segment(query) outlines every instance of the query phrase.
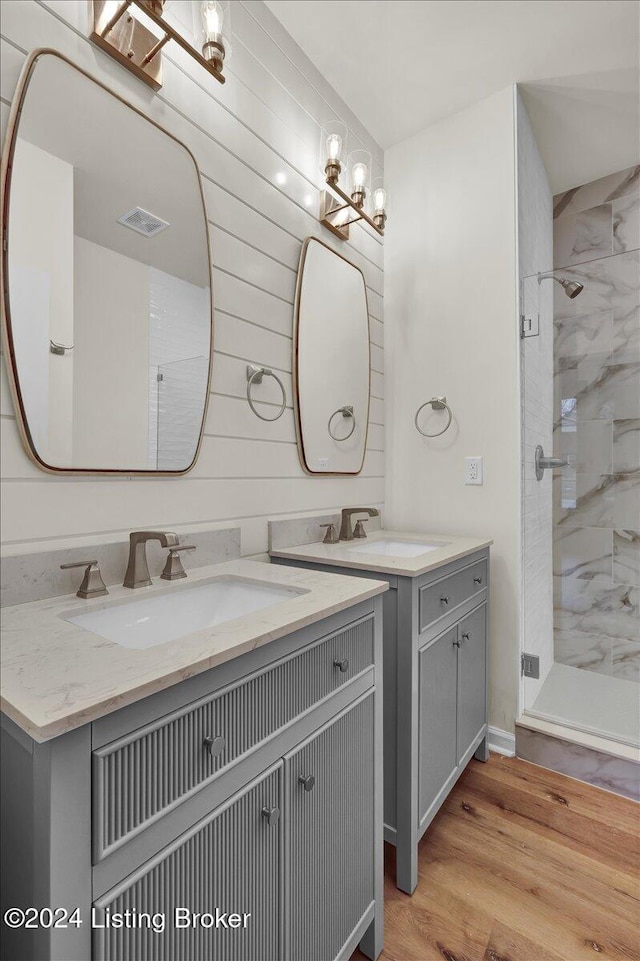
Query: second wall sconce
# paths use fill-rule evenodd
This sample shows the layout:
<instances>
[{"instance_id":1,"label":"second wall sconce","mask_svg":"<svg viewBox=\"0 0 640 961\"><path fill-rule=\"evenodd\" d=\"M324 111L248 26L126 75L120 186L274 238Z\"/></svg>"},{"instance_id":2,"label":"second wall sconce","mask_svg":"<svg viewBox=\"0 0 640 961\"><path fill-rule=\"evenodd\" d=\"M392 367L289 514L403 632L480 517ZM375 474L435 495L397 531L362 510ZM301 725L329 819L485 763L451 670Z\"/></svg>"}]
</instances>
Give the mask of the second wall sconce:
<instances>
[{"instance_id":1,"label":"second wall sconce","mask_svg":"<svg viewBox=\"0 0 640 961\"><path fill-rule=\"evenodd\" d=\"M199 49L194 46L163 18L165 0L92 0L93 24L90 39L154 90L162 87L162 65L161 50L170 40L175 42L220 83L226 82L222 72L224 60L229 48L228 36L230 32L228 0L206 0L198 5L194 32ZM153 32L152 25L159 29L159 35Z\"/></svg>"},{"instance_id":2,"label":"second wall sconce","mask_svg":"<svg viewBox=\"0 0 640 961\"><path fill-rule=\"evenodd\" d=\"M366 150L354 150L348 156L346 162L346 180L348 184L348 193L339 183L343 170L343 155L347 132L346 126L340 120L325 125L321 133L322 151L321 163L328 189L322 192L320 198L320 222L341 239L349 239L349 224L364 221L382 237L386 221L386 192L380 180L376 181L372 191L370 184L371 156ZM365 211L365 204L372 195L373 216ZM336 196L341 202L336 202Z\"/></svg>"}]
</instances>

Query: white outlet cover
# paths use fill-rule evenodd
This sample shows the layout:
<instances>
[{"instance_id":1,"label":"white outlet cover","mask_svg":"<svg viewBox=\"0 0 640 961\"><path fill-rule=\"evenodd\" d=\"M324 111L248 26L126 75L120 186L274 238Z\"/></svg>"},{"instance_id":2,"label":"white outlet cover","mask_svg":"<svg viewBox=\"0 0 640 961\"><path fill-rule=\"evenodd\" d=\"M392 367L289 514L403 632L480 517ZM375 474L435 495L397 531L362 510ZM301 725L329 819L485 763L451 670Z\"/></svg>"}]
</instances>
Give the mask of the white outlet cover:
<instances>
[{"instance_id":1,"label":"white outlet cover","mask_svg":"<svg viewBox=\"0 0 640 961\"><path fill-rule=\"evenodd\" d=\"M317 469L320 471L325 471L329 469L329 458L319 458L318 460Z\"/></svg>"},{"instance_id":2,"label":"white outlet cover","mask_svg":"<svg viewBox=\"0 0 640 961\"><path fill-rule=\"evenodd\" d=\"M465 457L465 485L483 485L483 459L480 455L473 457Z\"/></svg>"}]
</instances>

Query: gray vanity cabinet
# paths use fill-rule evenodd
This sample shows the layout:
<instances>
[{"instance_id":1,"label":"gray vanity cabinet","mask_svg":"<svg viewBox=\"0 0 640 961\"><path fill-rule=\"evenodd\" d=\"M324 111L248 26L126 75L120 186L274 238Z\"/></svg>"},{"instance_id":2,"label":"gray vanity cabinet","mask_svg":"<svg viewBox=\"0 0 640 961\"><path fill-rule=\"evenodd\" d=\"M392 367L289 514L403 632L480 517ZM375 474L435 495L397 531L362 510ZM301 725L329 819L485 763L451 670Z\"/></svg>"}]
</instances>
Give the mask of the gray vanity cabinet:
<instances>
[{"instance_id":1,"label":"gray vanity cabinet","mask_svg":"<svg viewBox=\"0 0 640 961\"><path fill-rule=\"evenodd\" d=\"M176 961L183 959L218 958L227 961L262 961L266 958L277 958L279 950L281 817L281 763L265 775L254 780L244 789L193 827L127 879L122 885L94 903L97 924L104 924L106 915L130 912L162 913L170 921L162 932L143 928L133 934L112 928L94 928L93 961L143 961L160 958ZM188 907L193 913L204 914L211 912L213 905L224 906L224 911L241 913L240 926L177 929L172 915L176 907Z\"/></svg>"},{"instance_id":2,"label":"gray vanity cabinet","mask_svg":"<svg viewBox=\"0 0 640 961\"><path fill-rule=\"evenodd\" d=\"M382 693L382 598L373 597L40 745L2 715L2 783L10 797L11 823L3 821L5 887L11 903L79 907L84 922L78 929L6 932L5 957L43 961L347 961L357 947L374 959L382 950L383 874ZM191 915L250 914L246 927L195 923L177 928L175 908L188 908ZM108 918L127 913L163 916L165 928L101 926ZM93 907L97 926L89 924Z\"/></svg>"},{"instance_id":3,"label":"gray vanity cabinet","mask_svg":"<svg viewBox=\"0 0 640 961\"><path fill-rule=\"evenodd\" d=\"M471 758L488 759L488 660L489 548L483 548L427 572L413 576L325 564L315 561L273 556L271 562L343 573L352 576L387 580L390 589L384 596L384 839L396 846L396 886L411 894L418 883L418 843Z\"/></svg>"},{"instance_id":4,"label":"gray vanity cabinet","mask_svg":"<svg viewBox=\"0 0 640 961\"><path fill-rule=\"evenodd\" d=\"M363 918L373 903L373 848L370 842L374 828L374 748L371 737L374 704L372 695L368 695L337 720L330 724L285 759L289 829L288 855L290 942L285 956L293 961L321 961L339 956L353 928L353 918Z\"/></svg>"}]
</instances>

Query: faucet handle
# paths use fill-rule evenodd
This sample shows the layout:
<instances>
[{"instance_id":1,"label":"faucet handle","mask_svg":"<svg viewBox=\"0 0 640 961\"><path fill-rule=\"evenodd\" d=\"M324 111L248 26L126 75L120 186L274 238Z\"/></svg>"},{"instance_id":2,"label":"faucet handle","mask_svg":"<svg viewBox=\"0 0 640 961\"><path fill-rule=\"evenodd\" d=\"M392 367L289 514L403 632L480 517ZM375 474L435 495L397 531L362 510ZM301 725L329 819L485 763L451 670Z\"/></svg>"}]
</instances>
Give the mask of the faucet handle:
<instances>
[{"instance_id":1,"label":"faucet handle","mask_svg":"<svg viewBox=\"0 0 640 961\"><path fill-rule=\"evenodd\" d=\"M107 595L108 591L104 582L99 568L98 561L94 560L84 560L60 565L60 568L64 570L82 567L86 568L80 587L76 593L80 598L89 598Z\"/></svg>"},{"instance_id":2,"label":"faucet handle","mask_svg":"<svg viewBox=\"0 0 640 961\"><path fill-rule=\"evenodd\" d=\"M322 528L327 528L323 543L329 544L333 544L338 543L339 539L336 530L335 523L325 523L318 525Z\"/></svg>"},{"instance_id":3,"label":"faucet handle","mask_svg":"<svg viewBox=\"0 0 640 961\"><path fill-rule=\"evenodd\" d=\"M367 534L364 528L364 523L368 522L369 518L363 518L357 520L353 535L354 538L366 538Z\"/></svg>"},{"instance_id":4,"label":"faucet handle","mask_svg":"<svg viewBox=\"0 0 640 961\"><path fill-rule=\"evenodd\" d=\"M195 545L179 545L170 548L165 566L160 576L163 579L170 580L186 578L187 574L184 569L179 554L182 551L188 551L197 549Z\"/></svg>"}]
</instances>

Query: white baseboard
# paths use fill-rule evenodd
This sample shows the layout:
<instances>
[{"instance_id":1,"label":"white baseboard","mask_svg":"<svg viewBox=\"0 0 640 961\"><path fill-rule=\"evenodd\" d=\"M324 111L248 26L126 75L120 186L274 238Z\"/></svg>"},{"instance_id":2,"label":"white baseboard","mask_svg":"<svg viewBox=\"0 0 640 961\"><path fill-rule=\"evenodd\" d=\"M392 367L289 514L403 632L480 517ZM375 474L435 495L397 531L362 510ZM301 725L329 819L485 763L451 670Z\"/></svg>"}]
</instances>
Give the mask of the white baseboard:
<instances>
[{"instance_id":1,"label":"white baseboard","mask_svg":"<svg viewBox=\"0 0 640 961\"><path fill-rule=\"evenodd\" d=\"M509 757L514 757L516 752L515 747L515 735L495 727L489 726L488 732L489 736L489 747L490 751Z\"/></svg>"}]
</instances>

